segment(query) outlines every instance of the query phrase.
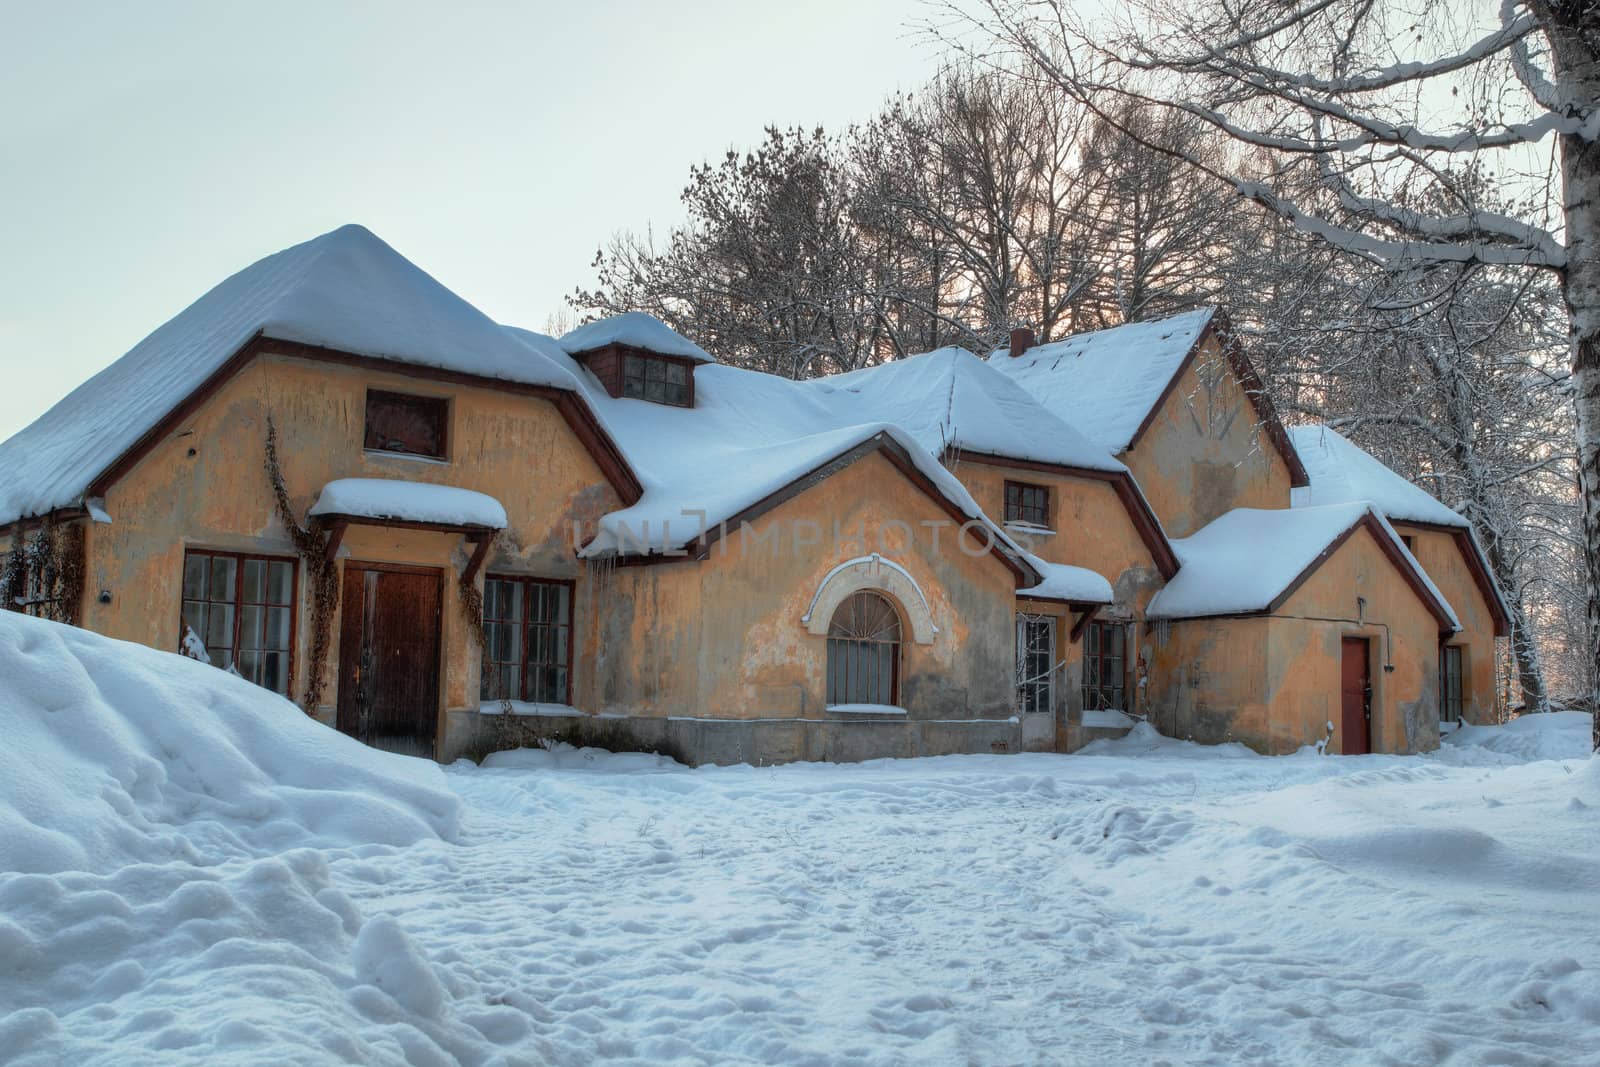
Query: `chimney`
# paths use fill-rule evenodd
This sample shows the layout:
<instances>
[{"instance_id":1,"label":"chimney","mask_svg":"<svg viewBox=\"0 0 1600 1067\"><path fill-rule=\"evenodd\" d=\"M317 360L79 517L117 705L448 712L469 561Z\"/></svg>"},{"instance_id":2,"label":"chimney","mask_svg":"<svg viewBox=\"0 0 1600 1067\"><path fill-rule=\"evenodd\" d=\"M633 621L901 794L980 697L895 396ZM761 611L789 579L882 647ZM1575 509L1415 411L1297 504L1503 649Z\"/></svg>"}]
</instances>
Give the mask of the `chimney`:
<instances>
[{"instance_id":1,"label":"chimney","mask_svg":"<svg viewBox=\"0 0 1600 1067\"><path fill-rule=\"evenodd\" d=\"M1028 326L1014 327L1010 332L1010 342L1009 355L1013 358L1020 357L1033 347L1036 341L1033 329Z\"/></svg>"}]
</instances>

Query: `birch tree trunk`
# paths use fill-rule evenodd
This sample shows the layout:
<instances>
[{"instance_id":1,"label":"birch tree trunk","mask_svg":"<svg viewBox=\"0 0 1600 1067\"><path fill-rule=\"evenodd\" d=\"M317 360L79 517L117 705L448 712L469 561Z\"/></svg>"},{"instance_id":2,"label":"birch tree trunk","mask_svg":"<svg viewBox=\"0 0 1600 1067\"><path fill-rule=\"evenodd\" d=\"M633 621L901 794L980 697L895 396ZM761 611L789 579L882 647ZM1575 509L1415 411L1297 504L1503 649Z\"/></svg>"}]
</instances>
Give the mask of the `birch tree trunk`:
<instances>
[{"instance_id":1,"label":"birch tree trunk","mask_svg":"<svg viewBox=\"0 0 1600 1067\"><path fill-rule=\"evenodd\" d=\"M1572 363L1575 400L1580 487L1584 508L1584 547L1588 573L1587 622L1589 677L1587 687L1590 709L1595 712L1594 744L1600 750L1600 146L1574 138L1562 138L1562 159L1566 188L1567 239L1570 255L1562 289L1572 320Z\"/></svg>"},{"instance_id":2,"label":"birch tree trunk","mask_svg":"<svg viewBox=\"0 0 1600 1067\"><path fill-rule=\"evenodd\" d=\"M1562 134L1559 141L1564 195L1565 241L1568 252L1563 279L1563 293L1572 322L1572 361L1580 484L1584 513L1584 545L1587 568L1588 705L1594 715L1593 746L1600 751L1600 141L1591 130L1589 136ZM1600 29L1593 24L1593 10L1569 1L1565 4L1537 3L1534 8L1550 35L1555 82L1570 107L1585 102L1592 109L1600 99Z\"/></svg>"}]
</instances>

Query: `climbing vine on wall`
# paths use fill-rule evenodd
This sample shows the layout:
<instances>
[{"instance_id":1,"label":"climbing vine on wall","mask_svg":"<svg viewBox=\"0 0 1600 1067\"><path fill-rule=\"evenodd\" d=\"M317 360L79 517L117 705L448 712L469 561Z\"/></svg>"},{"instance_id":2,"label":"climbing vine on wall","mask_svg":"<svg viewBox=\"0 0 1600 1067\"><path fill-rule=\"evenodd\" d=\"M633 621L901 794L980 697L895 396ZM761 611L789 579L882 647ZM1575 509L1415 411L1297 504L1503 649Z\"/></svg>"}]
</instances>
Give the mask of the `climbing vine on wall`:
<instances>
[{"instance_id":1,"label":"climbing vine on wall","mask_svg":"<svg viewBox=\"0 0 1600 1067\"><path fill-rule=\"evenodd\" d=\"M24 595L26 577L25 536L19 527L13 535L10 549L0 567L0 606L8 610L20 610L19 601Z\"/></svg>"},{"instance_id":2,"label":"climbing vine on wall","mask_svg":"<svg viewBox=\"0 0 1600 1067\"><path fill-rule=\"evenodd\" d=\"M84 529L80 523L60 524L48 515L31 534L19 525L13 536L11 548L0 568L0 604L8 609L77 626L81 621L86 569L86 541Z\"/></svg>"},{"instance_id":3,"label":"climbing vine on wall","mask_svg":"<svg viewBox=\"0 0 1600 1067\"><path fill-rule=\"evenodd\" d=\"M325 531L313 520L305 526L300 525L290 502L278 456L276 426L269 414L265 446L265 467L272 489L275 508L298 554L305 566L311 611L311 635L307 680L301 706L309 713L314 713L322 694L326 661L331 647L332 623L340 596L340 577L336 561L327 557Z\"/></svg>"}]
</instances>

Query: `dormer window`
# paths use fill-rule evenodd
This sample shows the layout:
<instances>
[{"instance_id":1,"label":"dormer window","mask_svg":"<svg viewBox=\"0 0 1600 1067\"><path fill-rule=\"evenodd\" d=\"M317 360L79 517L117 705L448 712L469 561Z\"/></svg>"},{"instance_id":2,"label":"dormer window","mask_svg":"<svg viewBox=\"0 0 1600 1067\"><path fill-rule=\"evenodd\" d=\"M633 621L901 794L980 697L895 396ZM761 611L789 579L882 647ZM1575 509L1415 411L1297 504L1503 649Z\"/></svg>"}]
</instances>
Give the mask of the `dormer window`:
<instances>
[{"instance_id":1,"label":"dormer window","mask_svg":"<svg viewBox=\"0 0 1600 1067\"><path fill-rule=\"evenodd\" d=\"M656 356L629 352L623 356L622 396L677 406L691 406L688 365L684 362Z\"/></svg>"},{"instance_id":2,"label":"dormer window","mask_svg":"<svg viewBox=\"0 0 1600 1067\"><path fill-rule=\"evenodd\" d=\"M611 397L637 399L659 404L690 408L695 406L695 373L697 365L717 362L709 353L647 313L628 312L582 325L560 338L559 345L576 361L589 371Z\"/></svg>"}]
</instances>

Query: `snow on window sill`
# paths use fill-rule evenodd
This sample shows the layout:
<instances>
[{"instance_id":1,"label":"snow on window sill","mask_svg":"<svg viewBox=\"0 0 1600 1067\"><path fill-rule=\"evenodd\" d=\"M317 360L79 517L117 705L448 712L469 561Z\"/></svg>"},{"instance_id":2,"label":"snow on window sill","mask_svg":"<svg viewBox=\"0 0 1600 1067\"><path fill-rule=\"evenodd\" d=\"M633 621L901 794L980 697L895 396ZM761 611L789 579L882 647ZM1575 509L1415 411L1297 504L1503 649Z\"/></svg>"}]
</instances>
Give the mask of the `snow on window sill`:
<instances>
[{"instance_id":1,"label":"snow on window sill","mask_svg":"<svg viewBox=\"0 0 1600 1067\"><path fill-rule=\"evenodd\" d=\"M904 716L908 714L907 710L901 707L883 704L827 704L826 711L830 713Z\"/></svg>"},{"instance_id":2,"label":"snow on window sill","mask_svg":"<svg viewBox=\"0 0 1600 1067\"><path fill-rule=\"evenodd\" d=\"M1008 532L1025 534L1029 536L1055 536L1058 531L1050 528L1026 522L1009 521L1004 523L1004 527Z\"/></svg>"},{"instance_id":3,"label":"snow on window sill","mask_svg":"<svg viewBox=\"0 0 1600 1067\"><path fill-rule=\"evenodd\" d=\"M484 701L477 710L484 715L501 715L509 711L512 715L558 717L583 717L585 713L569 705L563 704L530 702L515 700Z\"/></svg>"},{"instance_id":4,"label":"snow on window sill","mask_svg":"<svg viewBox=\"0 0 1600 1067\"><path fill-rule=\"evenodd\" d=\"M373 449L363 449L364 454L370 458L379 458L397 460L441 466L449 466L449 461L445 458L433 457L416 454Z\"/></svg>"}]
</instances>

